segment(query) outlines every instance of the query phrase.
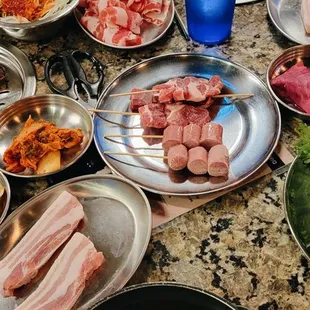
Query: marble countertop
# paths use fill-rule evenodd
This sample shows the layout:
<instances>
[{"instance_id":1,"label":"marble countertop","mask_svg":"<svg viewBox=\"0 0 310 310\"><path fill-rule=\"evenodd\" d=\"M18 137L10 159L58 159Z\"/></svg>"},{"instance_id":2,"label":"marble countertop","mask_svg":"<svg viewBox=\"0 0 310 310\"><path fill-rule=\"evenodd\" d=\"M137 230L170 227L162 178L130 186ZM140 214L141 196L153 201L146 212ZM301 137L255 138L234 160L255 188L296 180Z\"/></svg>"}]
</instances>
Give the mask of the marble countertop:
<instances>
[{"instance_id":1,"label":"marble countertop","mask_svg":"<svg viewBox=\"0 0 310 310\"><path fill-rule=\"evenodd\" d=\"M162 231L152 236L145 258L130 283L161 281L176 281L199 287L221 296L248 309L270 310L283 309L287 310L298 309L310 309L310 273L309 262L302 254L292 237L285 219L282 197L285 175L279 176L269 175L184 215L176 219ZM16 45L28 55L36 69L38 79L37 94L51 93L44 80L43 67L45 60L54 53L77 49L89 51L107 65L106 84L125 69L144 59L154 56L173 52L192 51L224 56L250 69L263 79L268 65L275 55L293 45L275 29L268 17L265 0L254 4L238 6L236 9L231 40L219 47L207 48L184 40L177 27L173 25L166 36L152 46L129 52L106 48L89 39L71 18L58 36L38 43L16 41L4 36L0 38ZM27 199L43 190L56 180L44 180L27 183L10 179L15 189L24 185L24 192L13 190L12 209ZM283 130L281 141L289 148L294 137L292 115L282 110ZM182 0L176 0L176 5L184 18L184 9ZM99 159L94 159L94 165L102 165Z\"/></svg>"}]
</instances>

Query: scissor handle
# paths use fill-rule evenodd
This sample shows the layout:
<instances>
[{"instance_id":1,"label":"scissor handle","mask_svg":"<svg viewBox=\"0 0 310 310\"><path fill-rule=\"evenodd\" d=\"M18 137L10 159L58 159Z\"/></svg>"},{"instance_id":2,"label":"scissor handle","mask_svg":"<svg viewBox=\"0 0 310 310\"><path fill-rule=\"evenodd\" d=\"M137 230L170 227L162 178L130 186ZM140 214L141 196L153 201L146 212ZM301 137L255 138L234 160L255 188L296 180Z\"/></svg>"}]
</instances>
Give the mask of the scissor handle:
<instances>
[{"instance_id":1,"label":"scissor handle","mask_svg":"<svg viewBox=\"0 0 310 310\"><path fill-rule=\"evenodd\" d=\"M74 75L70 68L70 64L69 64L66 56L58 55L52 55L47 61L45 65L45 75L46 81L50 89L56 93L71 97L72 98L77 100L78 99L77 95L75 91L75 84L76 80ZM52 82L50 74L52 67L57 63L61 64L63 73L64 73L65 78L68 85L67 89L62 89L58 87Z\"/></svg>"},{"instance_id":2,"label":"scissor handle","mask_svg":"<svg viewBox=\"0 0 310 310\"><path fill-rule=\"evenodd\" d=\"M77 78L84 83L91 97L96 97L99 95L104 77L104 65L95 57L87 52L83 52L78 50L75 51L71 53L71 59L70 57L72 67L74 70ZM93 83L89 82L87 78L84 70L80 64L76 59L77 56L80 56L85 59L89 59L92 63L96 70L98 75L98 79L97 81Z\"/></svg>"}]
</instances>

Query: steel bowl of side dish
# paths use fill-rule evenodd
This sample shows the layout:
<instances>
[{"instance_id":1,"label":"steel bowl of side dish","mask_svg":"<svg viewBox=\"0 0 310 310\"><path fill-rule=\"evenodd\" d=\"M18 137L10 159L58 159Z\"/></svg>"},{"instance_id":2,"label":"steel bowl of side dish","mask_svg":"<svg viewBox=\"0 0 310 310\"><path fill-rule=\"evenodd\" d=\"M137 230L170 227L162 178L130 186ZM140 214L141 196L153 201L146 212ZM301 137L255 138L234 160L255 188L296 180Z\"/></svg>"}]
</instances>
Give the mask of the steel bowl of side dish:
<instances>
[{"instance_id":1,"label":"steel bowl of side dish","mask_svg":"<svg viewBox=\"0 0 310 310\"><path fill-rule=\"evenodd\" d=\"M68 97L60 95L51 94L49 95L33 96L22 99L12 104L2 111L0 118L0 171L8 175L24 178L36 178L51 175L61 171L72 165L84 154L90 145L93 137L93 123L92 118L88 110L76 101Z\"/></svg>"},{"instance_id":2,"label":"steel bowl of side dish","mask_svg":"<svg viewBox=\"0 0 310 310\"><path fill-rule=\"evenodd\" d=\"M291 111L298 117L304 120L310 120L310 94L308 90L308 86L310 82L310 45L298 45L300 46L295 46L286 50L275 58L268 67L266 77L268 87L275 100Z\"/></svg>"},{"instance_id":3,"label":"steel bowl of side dish","mask_svg":"<svg viewBox=\"0 0 310 310\"><path fill-rule=\"evenodd\" d=\"M103 5L95 0L80 0L78 7L74 11L75 17L79 25L88 36L97 42L105 46L121 49L132 49L144 47L153 43L162 38L173 22L175 10L173 0L151 1L145 2L140 0L124 2L116 1L108 1Z\"/></svg>"},{"instance_id":4,"label":"steel bowl of side dish","mask_svg":"<svg viewBox=\"0 0 310 310\"><path fill-rule=\"evenodd\" d=\"M0 28L8 35L14 38L27 41L35 41L47 38L55 35L62 28L67 16L71 13L78 4L80 0L45 0L41 1L31 0L27 1L27 9L15 1L7 0L2 0L0 6Z\"/></svg>"}]
</instances>

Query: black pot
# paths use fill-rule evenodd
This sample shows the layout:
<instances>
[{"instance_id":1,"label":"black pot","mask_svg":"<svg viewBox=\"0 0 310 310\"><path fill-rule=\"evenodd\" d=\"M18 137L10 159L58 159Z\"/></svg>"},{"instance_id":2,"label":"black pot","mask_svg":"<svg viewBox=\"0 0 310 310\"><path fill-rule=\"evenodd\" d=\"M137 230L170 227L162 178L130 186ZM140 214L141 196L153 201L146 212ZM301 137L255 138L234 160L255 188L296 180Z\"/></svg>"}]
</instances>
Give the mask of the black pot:
<instances>
[{"instance_id":1,"label":"black pot","mask_svg":"<svg viewBox=\"0 0 310 310\"><path fill-rule=\"evenodd\" d=\"M148 283L130 286L106 298L95 305L91 310L173 310L178 310L182 309L195 310L232 310L243 309L233 305L220 297L197 288L173 282L160 282L156 283Z\"/></svg>"}]
</instances>

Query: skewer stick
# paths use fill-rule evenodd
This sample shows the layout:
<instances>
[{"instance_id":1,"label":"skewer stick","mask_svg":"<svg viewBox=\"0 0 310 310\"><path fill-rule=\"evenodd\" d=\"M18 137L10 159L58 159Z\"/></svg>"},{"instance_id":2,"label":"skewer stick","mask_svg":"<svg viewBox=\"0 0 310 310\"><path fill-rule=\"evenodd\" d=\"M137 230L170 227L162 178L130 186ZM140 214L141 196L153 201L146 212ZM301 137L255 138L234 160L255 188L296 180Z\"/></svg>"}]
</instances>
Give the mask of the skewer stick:
<instances>
[{"instance_id":1,"label":"skewer stick","mask_svg":"<svg viewBox=\"0 0 310 310\"><path fill-rule=\"evenodd\" d=\"M104 138L149 138L162 139L163 137L163 135L124 135L121 134L117 135L105 135Z\"/></svg>"},{"instance_id":2,"label":"skewer stick","mask_svg":"<svg viewBox=\"0 0 310 310\"><path fill-rule=\"evenodd\" d=\"M123 93L113 94L108 97L114 98L112 97L115 97L128 96L136 94L140 94L158 92L158 90L144 90L142 91L131 92ZM222 94L220 95L212 96L212 98L230 98L247 97L251 97L254 95L252 94Z\"/></svg>"},{"instance_id":3,"label":"skewer stick","mask_svg":"<svg viewBox=\"0 0 310 310\"><path fill-rule=\"evenodd\" d=\"M145 154L141 154L125 152L104 152L105 155L121 155L125 156L140 157L159 158L162 159L168 159L168 156L156 155Z\"/></svg>"},{"instance_id":4,"label":"skewer stick","mask_svg":"<svg viewBox=\"0 0 310 310\"><path fill-rule=\"evenodd\" d=\"M140 115L139 113L129 112L116 111L110 110L104 110L92 109L87 110L90 112L101 113L117 114L122 115Z\"/></svg>"}]
</instances>

